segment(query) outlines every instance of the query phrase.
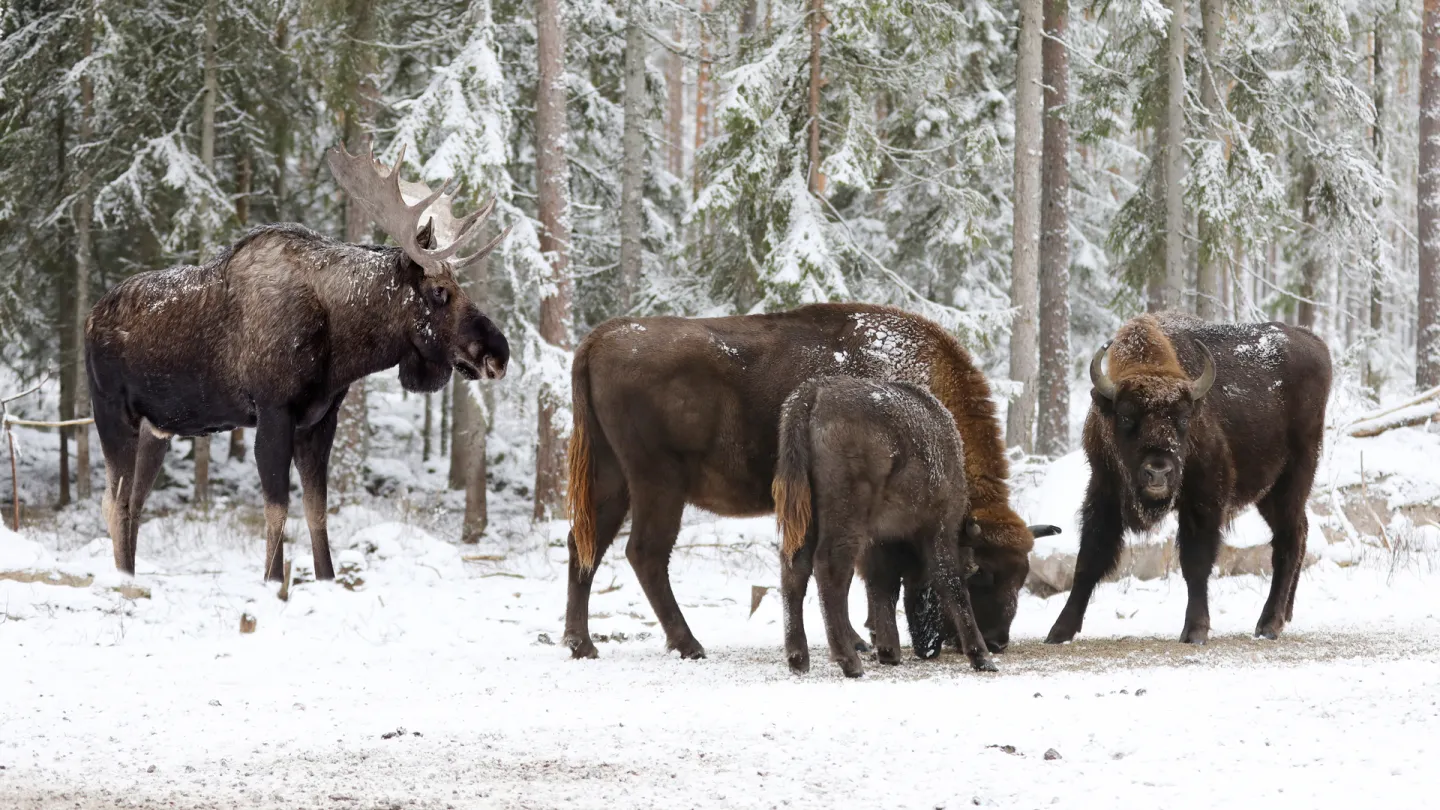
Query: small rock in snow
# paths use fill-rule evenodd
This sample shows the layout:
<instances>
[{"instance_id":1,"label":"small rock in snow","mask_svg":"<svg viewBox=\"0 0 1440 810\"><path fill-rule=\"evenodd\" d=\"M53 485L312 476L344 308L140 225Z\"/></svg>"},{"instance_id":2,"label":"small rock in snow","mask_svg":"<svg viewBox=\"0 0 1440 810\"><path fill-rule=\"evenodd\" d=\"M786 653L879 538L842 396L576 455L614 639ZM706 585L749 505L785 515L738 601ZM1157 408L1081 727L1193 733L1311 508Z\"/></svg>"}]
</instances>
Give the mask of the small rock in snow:
<instances>
[{"instance_id":1,"label":"small rock in snow","mask_svg":"<svg viewBox=\"0 0 1440 810\"><path fill-rule=\"evenodd\" d=\"M548 634L543 632L538 634L536 641L540 644L553 646L554 642Z\"/></svg>"},{"instance_id":2,"label":"small rock in snow","mask_svg":"<svg viewBox=\"0 0 1440 810\"><path fill-rule=\"evenodd\" d=\"M1012 745L1004 745L992 744L987 746L987 748L994 748L1000 750L1005 753L1013 755L1018 755L1016 747Z\"/></svg>"},{"instance_id":3,"label":"small rock in snow","mask_svg":"<svg viewBox=\"0 0 1440 810\"><path fill-rule=\"evenodd\" d=\"M1142 696L1146 694L1147 690L1142 688L1136 690L1135 696Z\"/></svg>"},{"instance_id":4,"label":"small rock in snow","mask_svg":"<svg viewBox=\"0 0 1440 810\"><path fill-rule=\"evenodd\" d=\"M1058 760L1062 758L1059 752L1053 748L1049 748L1044 754L1044 760L1051 761Z\"/></svg>"},{"instance_id":5,"label":"small rock in snow","mask_svg":"<svg viewBox=\"0 0 1440 810\"><path fill-rule=\"evenodd\" d=\"M214 707L218 707L222 705L218 699L212 699L209 701L209 705Z\"/></svg>"}]
</instances>

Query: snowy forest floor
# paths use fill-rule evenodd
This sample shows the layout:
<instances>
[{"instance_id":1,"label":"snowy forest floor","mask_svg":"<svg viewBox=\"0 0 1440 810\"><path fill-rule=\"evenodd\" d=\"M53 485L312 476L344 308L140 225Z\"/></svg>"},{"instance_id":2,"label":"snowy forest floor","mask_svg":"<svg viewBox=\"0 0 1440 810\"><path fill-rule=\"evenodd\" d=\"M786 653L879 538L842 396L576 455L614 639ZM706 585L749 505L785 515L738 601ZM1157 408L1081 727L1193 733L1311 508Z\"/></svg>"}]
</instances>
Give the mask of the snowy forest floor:
<instances>
[{"instance_id":1,"label":"snowy forest floor","mask_svg":"<svg viewBox=\"0 0 1440 810\"><path fill-rule=\"evenodd\" d=\"M752 589L779 585L773 521L688 514L671 568L675 591L709 659L685 662L668 653L619 541L598 570L590 628L602 637L599 661L571 661L560 641L565 601L564 524L531 524L521 489L526 460L495 431L491 530L478 546L455 545L459 494L445 491L439 465L418 460L413 406L380 386L373 453L399 489L346 506L330 520L334 555L349 584L300 582L283 603L260 578L263 547L252 466L223 462L216 471L220 502L206 515L183 507L187 471L178 445L140 539L140 572L133 579L117 576L94 503L41 515L22 534L1 531L0 608L0 808L350 808L1119 807L1429 807L1440 738L1440 532L1400 511L1437 502L1436 433L1418 429L1329 448L1317 490L1351 487L1351 457L1363 451L1377 510L1392 514L1389 552L1353 526L1312 531L1313 564L1302 573L1294 622L1278 643L1250 638L1270 583L1263 575L1211 579L1212 643L1202 649L1177 644L1187 595L1178 574L1102 584L1078 641L1058 648L1039 643L1067 596L1023 595L1012 643L995 675L974 674L959 654L887 668L871 662L861 681L845 681L828 659L813 587L805 614L815 668L805 677L790 676L782 659L780 601L772 590L751 614ZM1073 513L1085 468L1069 458L1017 472L1018 500L1027 519L1061 523L1073 551ZM286 552L299 568L308 567L310 549L296 501ZM25 486L44 478L43 436L30 435ZM1241 525L1231 543L1265 542L1264 532ZM854 588L851 612L857 627L864 619L863 588ZM53 575L73 583L26 582L17 572ZM257 620L254 633L239 633L244 612Z\"/></svg>"}]
</instances>

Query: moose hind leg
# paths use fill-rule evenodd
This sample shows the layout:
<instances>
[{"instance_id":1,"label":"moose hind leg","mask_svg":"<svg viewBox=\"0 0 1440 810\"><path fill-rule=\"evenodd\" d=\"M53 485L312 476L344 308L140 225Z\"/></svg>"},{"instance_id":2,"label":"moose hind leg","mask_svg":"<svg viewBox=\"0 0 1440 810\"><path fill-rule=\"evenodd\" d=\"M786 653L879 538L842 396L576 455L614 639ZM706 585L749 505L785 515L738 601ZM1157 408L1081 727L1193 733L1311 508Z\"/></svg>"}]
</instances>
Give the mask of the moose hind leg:
<instances>
[{"instance_id":1,"label":"moose hind leg","mask_svg":"<svg viewBox=\"0 0 1440 810\"><path fill-rule=\"evenodd\" d=\"M656 479L661 482L632 487L632 524L627 556L667 638L667 649L676 650L685 659L700 659L705 657L705 652L690 630L673 592L669 576L669 563L679 529L685 501L676 484L682 478L677 474Z\"/></svg>"},{"instance_id":2,"label":"moose hind leg","mask_svg":"<svg viewBox=\"0 0 1440 810\"><path fill-rule=\"evenodd\" d=\"M134 574L134 549L130 547L130 495L133 485L137 454L137 428L127 423L117 410L97 401L95 411L95 422L106 465L106 487L102 499L102 511L112 543L114 559L117 570L129 574Z\"/></svg>"},{"instance_id":3,"label":"moose hind leg","mask_svg":"<svg viewBox=\"0 0 1440 810\"><path fill-rule=\"evenodd\" d=\"M328 539L327 512L328 490L328 467L337 424L339 410L345 395L343 391L322 418L312 427L295 431L293 453L295 466L299 474L303 495L303 505L311 541L315 578L319 581L334 580L333 562Z\"/></svg>"},{"instance_id":4,"label":"moose hind leg","mask_svg":"<svg viewBox=\"0 0 1440 810\"><path fill-rule=\"evenodd\" d=\"M278 581L283 578L283 537L289 502L289 473L292 460L295 436L293 419L287 413L267 410L260 413L257 424L255 443L255 456L265 503L266 537L265 580Z\"/></svg>"}]
</instances>

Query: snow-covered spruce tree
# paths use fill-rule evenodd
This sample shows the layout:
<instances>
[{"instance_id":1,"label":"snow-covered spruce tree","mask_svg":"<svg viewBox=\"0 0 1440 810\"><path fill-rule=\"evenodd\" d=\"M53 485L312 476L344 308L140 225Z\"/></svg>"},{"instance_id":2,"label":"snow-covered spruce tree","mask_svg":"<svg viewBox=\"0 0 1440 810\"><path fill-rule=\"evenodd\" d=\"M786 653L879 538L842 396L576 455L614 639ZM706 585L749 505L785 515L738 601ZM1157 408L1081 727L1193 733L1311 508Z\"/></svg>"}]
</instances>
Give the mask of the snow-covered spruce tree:
<instances>
[{"instance_id":1,"label":"snow-covered spruce tree","mask_svg":"<svg viewBox=\"0 0 1440 810\"><path fill-rule=\"evenodd\" d=\"M817 300L854 299L896 303L938 318L975 346L987 341L1002 321L1009 262L980 259L998 246L984 242L987 230L1003 217L1005 173L993 170L1001 155L995 124L1009 114L1000 85L1002 15L985 4L962 11L935 5L878 5L840 0L823 4L827 24L820 37L818 119L821 186L811 193L810 108L813 3L775 3L770 26L742 39L732 61L719 74L718 134L701 156L705 181L689 215L709 220L694 260L716 299L742 311L769 311Z\"/></svg>"}]
</instances>

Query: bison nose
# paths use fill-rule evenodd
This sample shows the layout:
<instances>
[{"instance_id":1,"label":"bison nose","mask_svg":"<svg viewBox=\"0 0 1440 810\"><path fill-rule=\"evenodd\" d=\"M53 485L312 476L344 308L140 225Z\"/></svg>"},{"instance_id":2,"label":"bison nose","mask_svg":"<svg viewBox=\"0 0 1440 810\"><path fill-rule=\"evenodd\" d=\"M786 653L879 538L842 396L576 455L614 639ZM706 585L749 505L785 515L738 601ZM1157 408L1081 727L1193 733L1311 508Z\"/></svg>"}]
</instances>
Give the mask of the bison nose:
<instances>
[{"instance_id":1,"label":"bison nose","mask_svg":"<svg viewBox=\"0 0 1440 810\"><path fill-rule=\"evenodd\" d=\"M1169 459L1161 458L1157 459L1151 459L1144 462L1141 469L1145 479L1146 486L1159 488L1167 485L1170 476L1174 469L1174 464Z\"/></svg>"}]
</instances>

